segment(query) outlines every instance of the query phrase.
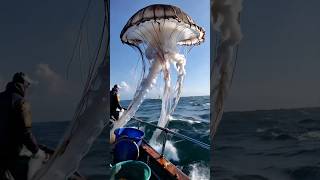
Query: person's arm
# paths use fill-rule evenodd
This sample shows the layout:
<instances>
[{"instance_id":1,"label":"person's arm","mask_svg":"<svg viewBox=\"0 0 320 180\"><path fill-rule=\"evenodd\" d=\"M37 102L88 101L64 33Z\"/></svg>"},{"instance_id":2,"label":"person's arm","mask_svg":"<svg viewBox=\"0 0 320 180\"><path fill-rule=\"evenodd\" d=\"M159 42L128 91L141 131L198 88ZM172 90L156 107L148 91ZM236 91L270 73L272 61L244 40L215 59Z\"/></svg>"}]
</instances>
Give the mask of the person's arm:
<instances>
[{"instance_id":1,"label":"person's arm","mask_svg":"<svg viewBox=\"0 0 320 180\"><path fill-rule=\"evenodd\" d=\"M31 113L30 108L30 104L24 100L22 100L16 103L16 114L17 119L21 125L22 134L22 141L23 143L27 148L29 150L34 154L35 154L38 152L39 148L38 144L31 130L32 124Z\"/></svg>"},{"instance_id":2,"label":"person's arm","mask_svg":"<svg viewBox=\"0 0 320 180\"><path fill-rule=\"evenodd\" d=\"M117 109L118 107L121 111L123 108L120 104L120 98L118 94L117 96L117 102L116 100L117 104Z\"/></svg>"}]
</instances>

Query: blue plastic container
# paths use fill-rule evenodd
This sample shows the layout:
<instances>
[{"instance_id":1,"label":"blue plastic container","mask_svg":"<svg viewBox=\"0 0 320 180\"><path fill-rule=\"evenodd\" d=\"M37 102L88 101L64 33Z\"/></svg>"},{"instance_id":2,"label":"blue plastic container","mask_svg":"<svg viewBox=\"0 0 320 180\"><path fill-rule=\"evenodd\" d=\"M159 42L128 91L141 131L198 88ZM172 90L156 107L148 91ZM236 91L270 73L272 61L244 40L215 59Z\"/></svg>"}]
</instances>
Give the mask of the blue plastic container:
<instances>
[{"instance_id":1,"label":"blue plastic container","mask_svg":"<svg viewBox=\"0 0 320 180\"><path fill-rule=\"evenodd\" d=\"M117 140L114 146L113 160L115 164L116 163L123 161L132 160L137 160L139 156L139 147L135 141L131 139L127 138L122 138L119 140Z\"/></svg>"},{"instance_id":2,"label":"blue plastic container","mask_svg":"<svg viewBox=\"0 0 320 180\"><path fill-rule=\"evenodd\" d=\"M114 133L116 137L116 141L123 137L126 137L133 140L137 143L138 146L140 146L142 139L144 136L144 132L140 130L135 128L126 127L124 128L119 128L114 131Z\"/></svg>"}]
</instances>

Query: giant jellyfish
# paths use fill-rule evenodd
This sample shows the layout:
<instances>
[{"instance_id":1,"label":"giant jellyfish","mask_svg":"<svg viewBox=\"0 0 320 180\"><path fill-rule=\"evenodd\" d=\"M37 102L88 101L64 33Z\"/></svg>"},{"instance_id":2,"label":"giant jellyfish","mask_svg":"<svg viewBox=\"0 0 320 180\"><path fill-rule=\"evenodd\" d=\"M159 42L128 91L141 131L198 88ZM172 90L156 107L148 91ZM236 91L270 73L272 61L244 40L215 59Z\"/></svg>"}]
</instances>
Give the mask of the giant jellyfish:
<instances>
[{"instance_id":1,"label":"giant jellyfish","mask_svg":"<svg viewBox=\"0 0 320 180\"><path fill-rule=\"evenodd\" d=\"M189 52L192 47L199 44L204 41L205 32L203 28L199 26L184 12L176 6L160 4L155 4L146 7L135 13L128 21L122 30L120 36L122 42L137 49L141 56L142 62L142 73L140 81L135 92L132 100L127 109L115 124L111 132L111 141L114 140L113 132L116 128L124 126L135 114L141 104L148 93L156 83L157 78L161 73L163 76L164 84L162 98L161 114L157 125L165 128L169 120L170 115L174 110L178 102L181 95L184 80L186 72L185 70L186 60L184 53ZM172 75L171 66L174 66L177 75L176 80L176 84L172 87ZM156 130L150 140L154 140L159 136L161 131Z\"/></svg>"}]
</instances>

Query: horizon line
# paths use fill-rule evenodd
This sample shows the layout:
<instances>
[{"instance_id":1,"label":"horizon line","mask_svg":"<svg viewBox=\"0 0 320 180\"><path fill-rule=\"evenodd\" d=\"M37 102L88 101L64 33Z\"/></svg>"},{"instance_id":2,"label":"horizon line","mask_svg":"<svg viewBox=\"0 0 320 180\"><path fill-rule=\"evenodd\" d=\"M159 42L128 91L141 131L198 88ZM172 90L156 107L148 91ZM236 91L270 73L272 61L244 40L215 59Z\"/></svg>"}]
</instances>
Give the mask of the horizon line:
<instances>
[{"instance_id":1,"label":"horizon line","mask_svg":"<svg viewBox=\"0 0 320 180\"><path fill-rule=\"evenodd\" d=\"M184 97L194 97L207 96L211 96L209 95L192 95L188 96L181 96L181 98ZM160 98L145 98L145 100L148 99L162 99ZM133 99L124 99L122 100L119 101L126 101L131 100Z\"/></svg>"},{"instance_id":2,"label":"horizon line","mask_svg":"<svg viewBox=\"0 0 320 180\"><path fill-rule=\"evenodd\" d=\"M308 109L320 109L320 106L307 106L303 107L299 107L287 108L269 109L264 109L248 110L236 110L226 111L223 113L237 113L246 112L263 111L269 111L286 110L291 110ZM70 122L73 120L60 120L54 121L50 120L48 121L35 121L35 123L40 123L57 122ZM211 122L211 117L210 120Z\"/></svg>"}]
</instances>

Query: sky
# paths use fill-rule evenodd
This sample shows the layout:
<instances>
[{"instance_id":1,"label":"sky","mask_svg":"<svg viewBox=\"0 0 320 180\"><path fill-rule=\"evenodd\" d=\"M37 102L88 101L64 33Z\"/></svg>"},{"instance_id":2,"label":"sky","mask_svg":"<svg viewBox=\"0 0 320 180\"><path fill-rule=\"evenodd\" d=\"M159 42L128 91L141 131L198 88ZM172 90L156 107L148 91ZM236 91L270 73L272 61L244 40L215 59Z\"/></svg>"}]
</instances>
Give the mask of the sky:
<instances>
[{"instance_id":1,"label":"sky","mask_svg":"<svg viewBox=\"0 0 320 180\"><path fill-rule=\"evenodd\" d=\"M88 0L71 0L67 1L61 0L31 0L29 1L2 1L0 9L0 91L4 90L6 83L11 80L14 73L20 71L27 73L36 83L32 85L27 97L30 100L33 119L34 122L47 121L62 121L71 120L77 104L80 100L83 87L81 77L78 52L74 61L71 65L69 79L66 78L66 68L71 56L79 28L81 19L88 4ZM91 53L96 46L103 19L103 1L92 1L88 17L86 29L88 31ZM85 61L85 54L82 54L82 60ZM82 69L87 69L84 62Z\"/></svg>"},{"instance_id":2,"label":"sky","mask_svg":"<svg viewBox=\"0 0 320 180\"><path fill-rule=\"evenodd\" d=\"M319 10L320 0L310 0L306 3L299 0L284 0L254 1L244 0L243 9L241 15L241 25L243 37L239 47L238 61L232 87L226 105L226 110L246 110L269 109L320 106L320 52L319 48L320 36ZM13 74L18 71L23 71L29 74L38 83L32 87L29 97L32 105L33 122L48 121L61 121L70 120L74 113L76 104L79 102L83 85L81 77L79 61L73 61L69 79L66 79L66 67L71 55L82 16L89 0L34 0L20 1L3 1L0 8L0 90L4 89L5 84L11 79ZM113 22L118 25L118 32L113 30L111 47L116 48L113 43L118 43L122 58L111 60L111 67L119 63L133 69L139 61L139 55L133 49L121 44L119 38L119 33L122 27L133 13L145 6L147 1L137 1L129 6L128 1L120 0L110 2L113 7L117 1L124 6L110 15L119 16L119 21ZM193 78L207 78L208 62L206 67L201 70L200 65L209 60L207 55L201 53L200 49L205 48L205 44L192 48L187 59L187 72L184 93L196 94L197 87L191 86L194 82ZM94 0L90 12L90 18L87 25L91 52L95 49L102 23L103 1ZM193 0L182 0L175 3L189 14L198 24L203 25L208 33L207 21L201 17L206 13L201 7L205 9L209 8L204 2L199 5L190 6L191 2L200 2ZM120 81L128 81L128 77L133 70L124 71L111 68L111 77L118 75ZM201 87L209 86L209 80L201 80ZM204 11L199 18L195 12ZM127 54L131 54L129 61L125 58ZM87 68L83 63L83 69Z\"/></svg>"},{"instance_id":3,"label":"sky","mask_svg":"<svg viewBox=\"0 0 320 180\"><path fill-rule=\"evenodd\" d=\"M311 0L306 3L298 0L266 1L252 1L244 0L241 16L241 25L243 37L239 47L238 61L232 87L226 108L229 110L245 110L268 109L310 107L320 106L320 48L319 44L320 40L320 25L319 20L320 12L317 7L320 5L320 1L315 0Z\"/></svg>"},{"instance_id":4,"label":"sky","mask_svg":"<svg viewBox=\"0 0 320 180\"><path fill-rule=\"evenodd\" d=\"M205 42L197 46L193 47L191 51L187 54L186 61L186 74L182 96L192 96L209 95L210 91L210 21L210 0L203 0L201 4L197 1L191 0L145 0L135 1L115 0L111 0L110 8L110 30L111 34L110 47L110 85L119 84L123 86L121 90L121 99L131 99L136 88L139 80L141 70L140 61L140 55L137 51L125 44L122 44L120 40L120 33L122 29L132 15L139 10L151 4L168 4L178 6L192 18L200 26L206 29ZM158 78L156 87L149 94L146 98L157 98L162 95L163 80L162 75ZM172 72L172 76L174 77L177 75ZM123 6L124 2L127 3L125 7ZM172 84L176 83L172 80Z\"/></svg>"}]
</instances>

